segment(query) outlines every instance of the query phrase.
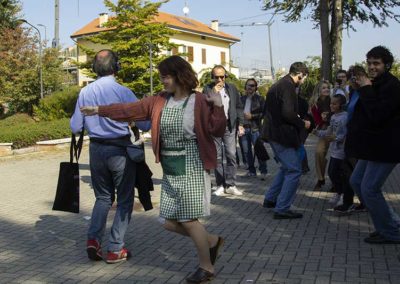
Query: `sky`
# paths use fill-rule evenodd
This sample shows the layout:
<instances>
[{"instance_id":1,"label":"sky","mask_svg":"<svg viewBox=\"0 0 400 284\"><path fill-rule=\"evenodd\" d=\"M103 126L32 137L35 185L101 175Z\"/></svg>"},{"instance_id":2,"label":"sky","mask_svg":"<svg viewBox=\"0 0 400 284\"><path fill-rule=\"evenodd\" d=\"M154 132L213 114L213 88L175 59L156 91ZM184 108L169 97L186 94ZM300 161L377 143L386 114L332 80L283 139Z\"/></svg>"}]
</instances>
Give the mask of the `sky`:
<instances>
[{"instance_id":1,"label":"sky","mask_svg":"<svg viewBox=\"0 0 400 284\"><path fill-rule=\"evenodd\" d=\"M171 0L161 6L161 11L177 15L184 16L183 9L186 3L189 9L189 17L207 24L211 23L211 20L217 20L221 23L236 24L247 24L257 22L269 22L273 12L261 10L262 0ZM320 34L319 29L313 29L313 25L308 19L297 23L285 23L282 15L275 15L270 30L272 49L272 60L275 70L288 67L293 62L307 60L307 56L320 56L321 52ZM364 61L367 51L377 45L385 45L390 49L396 58L400 60L400 39L398 35L400 24L394 21L389 21L389 27L379 28L374 28L372 24L355 24L357 32L350 31L343 34L343 67L347 68L354 63ZM244 68L270 69L270 55L267 26L226 26L219 29L241 39L241 42L232 45L232 58L235 65ZM60 0L60 43L64 48L73 45L70 35L97 17L100 13L108 12L102 0ZM54 35L54 0L20 0L23 6L22 17L41 30L43 39L45 35L45 28L37 24L46 25L46 37L50 45ZM400 14L400 8L396 12Z\"/></svg>"}]
</instances>

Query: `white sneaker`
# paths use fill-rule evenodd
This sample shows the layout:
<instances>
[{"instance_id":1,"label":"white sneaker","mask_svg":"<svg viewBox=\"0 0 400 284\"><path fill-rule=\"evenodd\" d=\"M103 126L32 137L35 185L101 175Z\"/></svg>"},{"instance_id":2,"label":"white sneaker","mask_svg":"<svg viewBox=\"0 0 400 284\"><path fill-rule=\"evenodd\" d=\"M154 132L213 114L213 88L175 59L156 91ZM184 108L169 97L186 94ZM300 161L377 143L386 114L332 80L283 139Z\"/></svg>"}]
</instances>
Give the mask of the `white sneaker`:
<instances>
[{"instance_id":1,"label":"white sneaker","mask_svg":"<svg viewBox=\"0 0 400 284\"><path fill-rule=\"evenodd\" d=\"M219 186L213 193L213 195L219 196L223 196L225 194L224 190L225 191L223 186Z\"/></svg>"},{"instance_id":2,"label":"white sneaker","mask_svg":"<svg viewBox=\"0 0 400 284\"><path fill-rule=\"evenodd\" d=\"M337 193L336 192L328 202L334 205L337 205L340 200L341 196L341 195Z\"/></svg>"},{"instance_id":3,"label":"white sneaker","mask_svg":"<svg viewBox=\"0 0 400 284\"><path fill-rule=\"evenodd\" d=\"M340 194L340 196L339 200L337 204L339 207L339 205L343 205L343 194Z\"/></svg>"},{"instance_id":4,"label":"white sneaker","mask_svg":"<svg viewBox=\"0 0 400 284\"><path fill-rule=\"evenodd\" d=\"M243 195L243 192L239 190L238 190L236 186L231 186L226 189L226 193L239 196Z\"/></svg>"}]
</instances>

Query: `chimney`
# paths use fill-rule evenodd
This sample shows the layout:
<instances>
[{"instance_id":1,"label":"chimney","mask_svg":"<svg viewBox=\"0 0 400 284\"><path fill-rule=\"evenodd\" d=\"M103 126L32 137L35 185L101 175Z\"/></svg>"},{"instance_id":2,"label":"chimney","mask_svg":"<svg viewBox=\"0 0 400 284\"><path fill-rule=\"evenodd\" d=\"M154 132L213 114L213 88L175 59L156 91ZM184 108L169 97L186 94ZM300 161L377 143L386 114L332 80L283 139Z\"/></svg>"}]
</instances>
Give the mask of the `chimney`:
<instances>
[{"instance_id":1,"label":"chimney","mask_svg":"<svg viewBox=\"0 0 400 284\"><path fill-rule=\"evenodd\" d=\"M103 27L105 23L109 22L108 21L109 16L108 15L107 13L103 13L99 14L99 27Z\"/></svg>"},{"instance_id":2,"label":"chimney","mask_svg":"<svg viewBox=\"0 0 400 284\"><path fill-rule=\"evenodd\" d=\"M219 24L218 20L212 20L211 23L211 29L217 32L219 31Z\"/></svg>"}]
</instances>

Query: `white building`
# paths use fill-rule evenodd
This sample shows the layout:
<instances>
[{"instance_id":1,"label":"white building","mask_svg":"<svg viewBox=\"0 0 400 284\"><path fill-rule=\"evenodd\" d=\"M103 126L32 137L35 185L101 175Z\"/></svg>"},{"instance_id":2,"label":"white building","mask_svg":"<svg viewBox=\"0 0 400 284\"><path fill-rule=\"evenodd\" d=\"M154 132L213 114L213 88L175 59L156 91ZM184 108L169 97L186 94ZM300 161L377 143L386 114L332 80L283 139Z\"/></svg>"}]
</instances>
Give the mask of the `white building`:
<instances>
[{"instance_id":1,"label":"white building","mask_svg":"<svg viewBox=\"0 0 400 284\"><path fill-rule=\"evenodd\" d=\"M219 30L217 20L212 21L210 26L190 18L161 12L153 19L157 22L166 23L167 27L177 33L170 37L170 41L179 45L178 50L164 51L169 54L186 53L186 58L200 78L203 72L216 65L221 64L231 73L239 78L239 69L231 65L231 52L230 47L241 40L231 35L225 33ZM97 45L87 40L86 37L104 31L113 29L103 27L103 25L108 19L108 14L99 14L101 15L71 35L71 38L83 46L96 50L104 49L104 46ZM81 71L79 73L79 84L82 85L94 80L83 75ZM78 62L86 62L88 59L82 50L78 50L77 59Z\"/></svg>"}]
</instances>

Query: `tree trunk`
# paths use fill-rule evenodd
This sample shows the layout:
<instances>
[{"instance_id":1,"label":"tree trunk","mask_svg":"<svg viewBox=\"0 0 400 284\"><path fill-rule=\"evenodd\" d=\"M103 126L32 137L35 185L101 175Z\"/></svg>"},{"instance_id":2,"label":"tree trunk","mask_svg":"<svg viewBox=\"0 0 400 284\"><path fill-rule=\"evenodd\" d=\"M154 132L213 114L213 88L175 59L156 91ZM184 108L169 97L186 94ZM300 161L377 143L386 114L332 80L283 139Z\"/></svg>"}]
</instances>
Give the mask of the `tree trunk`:
<instances>
[{"instance_id":1,"label":"tree trunk","mask_svg":"<svg viewBox=\"0 0 400 284\"><path fill-rule=\"evenodd\" d=\"M326 80L330 80L332 71L331 41L329 27L329 0L320 0L319 6L320 12L320 18L319 20L320 24L321 40L322 52L321 71L322 79Z\"/></svg>"},{"instance_id":2,"label":"tree trunk","mask_svg":"<svg viewBox=\"0 0 400 284\"><path fill-rule=\"evenodd\" d=\"M343 38L342 34L343 28L343 13L342 0L334 0L332 14L332 19L333 17L335 23L334 28L332 25L332 31L334 34L334 40L332 43L334 54L333 53L334 63L334 67L335 71L342 69L342 44Z\"/></svg>"}]
</instances>

